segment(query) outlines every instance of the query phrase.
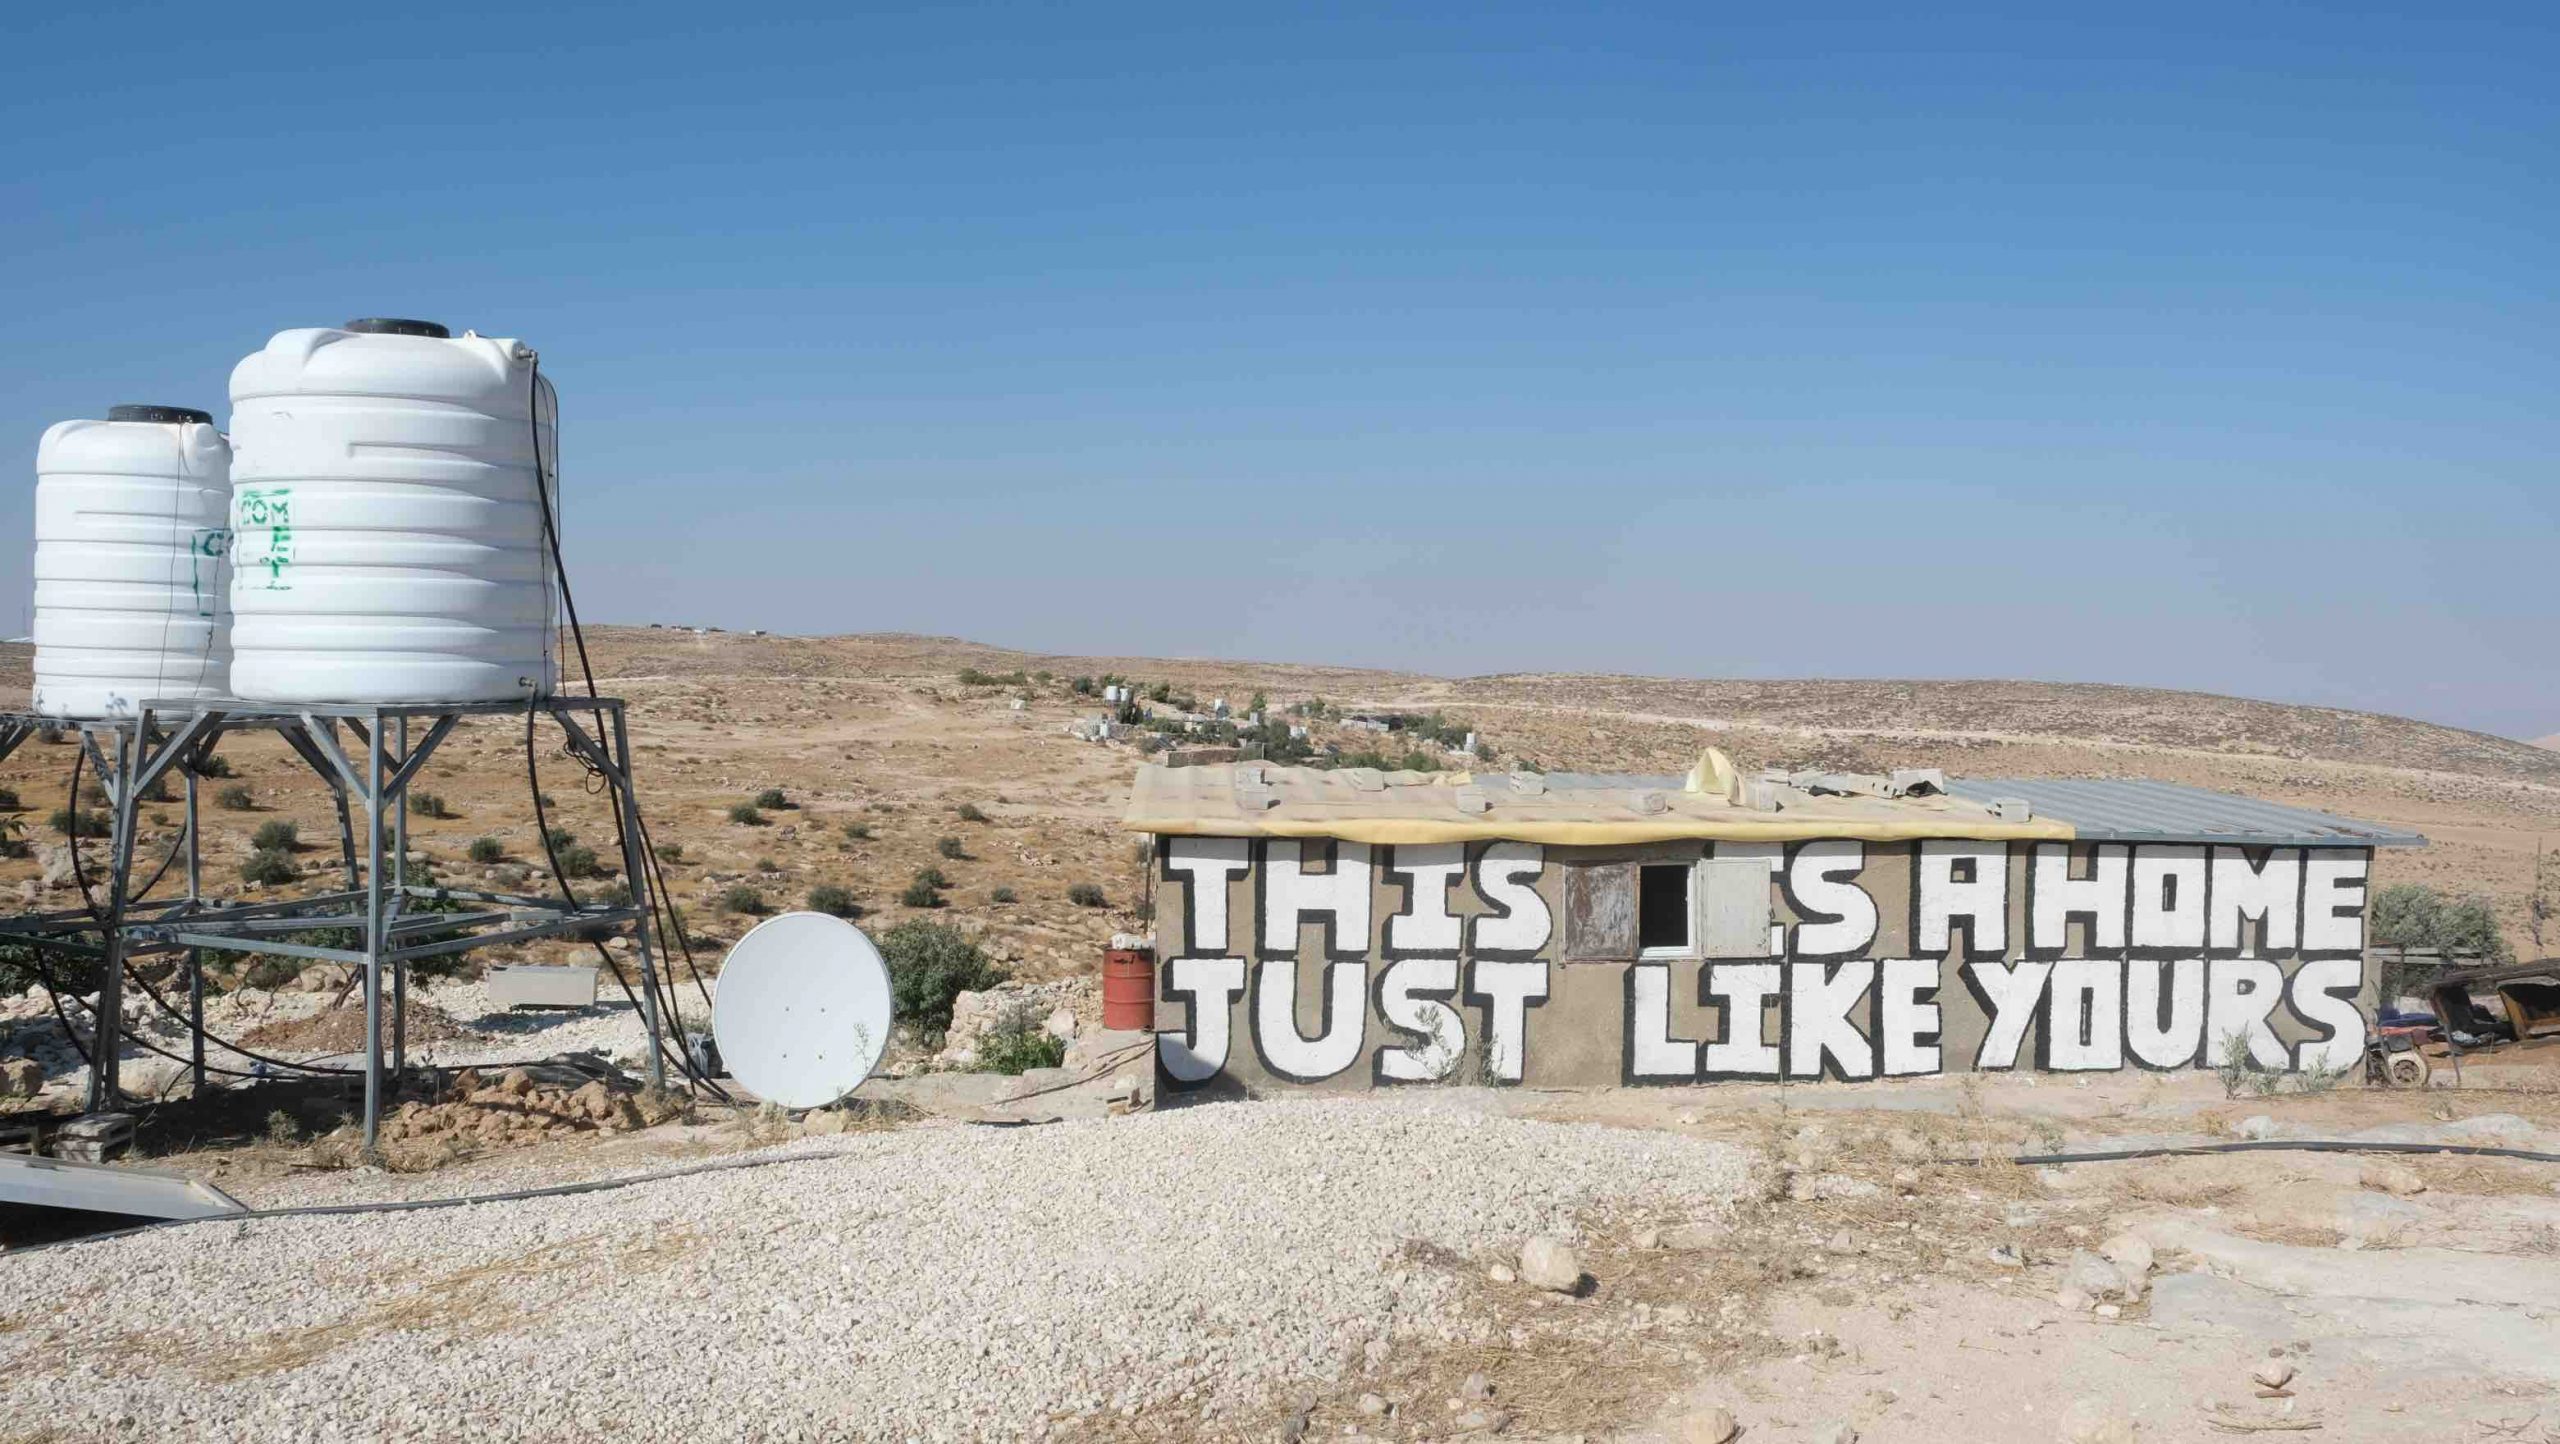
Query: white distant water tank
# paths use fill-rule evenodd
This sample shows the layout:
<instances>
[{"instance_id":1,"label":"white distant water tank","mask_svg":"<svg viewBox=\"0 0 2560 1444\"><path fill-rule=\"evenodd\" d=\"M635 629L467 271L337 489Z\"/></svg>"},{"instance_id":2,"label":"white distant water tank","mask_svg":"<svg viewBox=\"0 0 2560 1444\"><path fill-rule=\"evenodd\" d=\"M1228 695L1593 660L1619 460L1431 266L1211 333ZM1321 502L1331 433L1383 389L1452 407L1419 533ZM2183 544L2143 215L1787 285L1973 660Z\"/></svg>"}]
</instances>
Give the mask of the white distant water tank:
<instances>
[{"instance_id":1,"label":"white distant water tank","mask_svg":"<svg viewBox=\"0 0 2560 1444\"><path fill-rule=\"evenodd\" d=\"M66 420L46 430L38 448L35 528L32 707L43 715L74 719L130 716L144 700L218 697L225 693L230 659L227 552L232 451L206 411L160 406L115 406L105 420Z\"/></svg>"},{"instance_id":2,"label":"white distant water tank","mask_svg":"<svg viewBox=\"0 0 2560 1444\"><path fill-rule=\"evenodd\" d=\"M356 320L341 328L286 330L232 373L233 692L242 699L269 702L411 703L519 700L554 690L553 588L537 479L537 446L546 462L555 447L556 401L528 346L412 320Z\"/></svg>"}]
</instances>

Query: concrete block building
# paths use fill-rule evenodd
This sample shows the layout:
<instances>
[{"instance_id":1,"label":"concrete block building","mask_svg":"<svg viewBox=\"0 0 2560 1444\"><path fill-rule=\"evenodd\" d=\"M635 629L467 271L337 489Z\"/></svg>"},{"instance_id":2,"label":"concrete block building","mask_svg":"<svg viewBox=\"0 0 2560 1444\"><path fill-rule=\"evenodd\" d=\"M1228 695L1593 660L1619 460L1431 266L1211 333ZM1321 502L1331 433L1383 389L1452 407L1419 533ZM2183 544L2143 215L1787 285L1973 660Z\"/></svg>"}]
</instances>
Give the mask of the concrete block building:
<instances>
[{"instance_id":1,"label":"concrete block building","mask_svg":"<svg viewBox=\"0 0 2560 1444\"><path fill-rule=\"evenodd\" d=\"M1972 1069L2077 1072L2210 1067L2238 1048L2263 1070L2345 1069L2360 1063L2371 1010L2364 921L2373 849L2424 842L2406 831L2169 783L1813 773L1741 775L1713 749L1685 776L1375 772L1236 765L1141 769L1126 823L1152 839L1159 1083L1165 1096L1456 1081L1571 1086L1918 1077Z\"/></svg>"}]
</instances>

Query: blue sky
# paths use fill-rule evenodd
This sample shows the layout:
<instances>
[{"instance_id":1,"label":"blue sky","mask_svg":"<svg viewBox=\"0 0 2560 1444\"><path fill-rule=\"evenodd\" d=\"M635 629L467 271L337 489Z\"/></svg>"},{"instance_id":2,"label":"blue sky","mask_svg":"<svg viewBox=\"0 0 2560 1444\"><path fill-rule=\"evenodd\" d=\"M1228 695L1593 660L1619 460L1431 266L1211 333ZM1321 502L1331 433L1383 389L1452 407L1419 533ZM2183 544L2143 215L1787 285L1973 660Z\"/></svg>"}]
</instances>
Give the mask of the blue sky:
<instances>
[{"instance_id":1,"label":"blue sky","mask_svg":"<svg viewBox=\"0 0 2560 1444\"><path fill-rule=\"evenodd\" d=\"M1577 668L1707 676L2033 677L2175 686L2384 710L2522 736L2560 731L2556 622L2560 20L2550 6L2316 7L1920 7L1849 3L1773 17L1766 7L820 7L51 7L14 13L0 83L0 420L28 468L43 425L129 399L225 406L228 367L279 328L408 314L530 340L564 393L567 551L586 615L810 631L923 630L1046 649L1369 663L1452 673ZM0 548L0 599L27 595L25 546Z\"/></svg>"}]
</instances>

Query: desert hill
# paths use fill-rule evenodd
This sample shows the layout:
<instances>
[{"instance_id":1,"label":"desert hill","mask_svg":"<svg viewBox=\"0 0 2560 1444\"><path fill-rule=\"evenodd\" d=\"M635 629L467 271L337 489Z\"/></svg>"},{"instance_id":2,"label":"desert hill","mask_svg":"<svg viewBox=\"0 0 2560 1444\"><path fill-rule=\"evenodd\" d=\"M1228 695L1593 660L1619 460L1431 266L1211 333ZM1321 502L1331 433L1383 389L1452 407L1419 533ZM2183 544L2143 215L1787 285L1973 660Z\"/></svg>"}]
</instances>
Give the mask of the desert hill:
<instances>
[{"instance_id":1,"label":"desert hill","mask_svg":"<svg viewBox=\"0 0 2560 1444\"><path fill-rule=\"evenodd\" d=\"M2415 827L2435 845L2383 856L2379 873L2496 899L2521 951L2534 851L2543 834L2560 834L2560 751L2392 716L2142 688L2007 681L1723 681L1548 673L1458 678L1310 665L1028 653L947 638L885 634L814 638L599 626L587 635L601 690L629 699L646 803L659 837L685 850L673 880L691 919L715 944L753 919L727 907L749 890L770 906L797 906L812 886L849 887L875 926L928 914L956 921L1032 972L1089 970L1110 931L1134 925L1142 878L1117 816L1139 753L1071 737L1068 725L1101 709L1070 682L1113 673L1242 708L1259 691L1276 707L1318 697L1340 708L1444 713L1488 742L1498 767L1523 759L1550 768L1677 771L1713 743L1745 765L1940 766L1964 775L2155 776ZM522 726L483 722L464 728L428 772L456 816L415 821L421 851L450 872L474 837L496 837L514 868L540 856L526 803ZM215 879L265 815L285 815L324 841L334 831L320 787L269 738L226 744L259 811L207 813ZM60 800L69 750L31 746L0 767L32 835ZM552 744L539 759L567 826L610 855L605 820ZM753 826L729 821L729 808L766 787L782 787L794 804ZM938 909L900 903L916 873L930 866L950 880ZM0 695L24 695L30 649L0 645ZM1080 881L1102 885L1106 907L1076 907L1064 894ZM0 879L13 885L33 864L0 862ZM1319 737L1361 742L1318 723Z\"/></svg>"}]
</instances>

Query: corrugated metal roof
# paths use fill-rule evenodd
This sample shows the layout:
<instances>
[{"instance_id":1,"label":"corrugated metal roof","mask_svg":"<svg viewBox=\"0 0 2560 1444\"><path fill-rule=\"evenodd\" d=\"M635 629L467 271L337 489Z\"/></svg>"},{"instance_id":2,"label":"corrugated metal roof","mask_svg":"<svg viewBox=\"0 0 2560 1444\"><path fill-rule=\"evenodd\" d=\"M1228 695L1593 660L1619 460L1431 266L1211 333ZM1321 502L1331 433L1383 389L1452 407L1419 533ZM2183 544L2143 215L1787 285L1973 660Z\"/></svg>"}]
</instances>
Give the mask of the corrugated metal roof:
<instances>
[{"instance_id":1,"label":"corrugated metal roof","mask_svg":"<svg viewBox=\"0 0 2560 1444\"><path fill-rule=\"evenodd\" d=\"M2068 821L2081 840L2209 842L2263 846L2420 846L2427 839L2411 831L2164 781L1962 778L1950 780L1950 795L1984 805L2001 798L2024 799L2037 817Z\"/></svg>"}]
</instances>

